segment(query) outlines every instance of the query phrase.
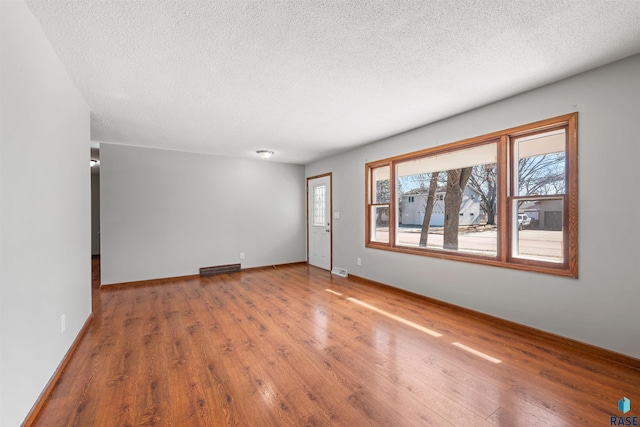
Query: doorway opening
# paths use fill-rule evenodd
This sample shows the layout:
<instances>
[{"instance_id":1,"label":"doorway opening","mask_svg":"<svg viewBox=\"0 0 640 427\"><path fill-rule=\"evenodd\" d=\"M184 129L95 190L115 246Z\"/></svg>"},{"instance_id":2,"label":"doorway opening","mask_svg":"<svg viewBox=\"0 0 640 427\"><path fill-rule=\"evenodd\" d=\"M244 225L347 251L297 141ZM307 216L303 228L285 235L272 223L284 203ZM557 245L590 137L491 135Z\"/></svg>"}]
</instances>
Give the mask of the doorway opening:
<instances>
[{"instance_id":1,"label":"doorway opening","mask_svg":"<svg viewBox=\"0 0 640 427\"><path fill-rule=\"evenodd\" d=\"M92 253L91 262L91 271L92 307L94 314L96 311L96 306L99 301L98 289L100 286L100 155L99 146L95 145L91 147L90 157L91 179L91 249Z\"/></svg>"}]
</instances>

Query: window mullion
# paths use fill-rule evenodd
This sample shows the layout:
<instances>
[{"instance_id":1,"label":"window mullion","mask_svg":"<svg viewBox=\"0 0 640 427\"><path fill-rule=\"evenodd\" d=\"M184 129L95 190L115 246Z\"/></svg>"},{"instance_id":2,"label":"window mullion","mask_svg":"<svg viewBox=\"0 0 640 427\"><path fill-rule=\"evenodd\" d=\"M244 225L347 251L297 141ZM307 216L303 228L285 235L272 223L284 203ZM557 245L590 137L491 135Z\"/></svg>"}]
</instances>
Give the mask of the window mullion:
<instances>
[{"instance_id":1,"label":"window mullion","mask_svg":"<svg viewBox=\"0 0 640 427\"><path fill-rule=\"evenodd\" d=\"M497 149L498 177L497 187L498 201L498 219L497 223L498 245L498 258L503 262L507 261L509 254L510 241L509 222L510 212L508 208L510 191L509 186L509 175L511 170L510 163L509 139L507 135L502 135L499 143Z\"/></svg>"},{"instance_id":2,"label":"window mullion","mask_svg":"<svg viewBox=\"0 0 640 427\"><path fill-rule=\"evenodd\" d=\"M390 183L389 185L390 189L389 212L389 242L390 246L395 247L396 245L396 214L397 210L396 189L396 177L395 162L391 161L390 164Z\"/></svg>"}]
</instances>

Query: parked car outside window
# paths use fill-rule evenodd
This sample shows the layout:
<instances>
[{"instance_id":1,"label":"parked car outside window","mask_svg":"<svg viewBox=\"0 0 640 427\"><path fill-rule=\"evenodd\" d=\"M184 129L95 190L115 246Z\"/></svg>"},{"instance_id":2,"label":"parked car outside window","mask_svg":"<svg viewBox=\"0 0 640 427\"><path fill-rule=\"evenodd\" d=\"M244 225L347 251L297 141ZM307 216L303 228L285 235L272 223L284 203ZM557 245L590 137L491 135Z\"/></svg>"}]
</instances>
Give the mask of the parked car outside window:
<instances>
[{"instance_id":1,"label":"parked car outside window","mask_svg":"<svg viewBox=\"0 0 640 427\"><path fill-rule=\"evenodd\" d=\"M530 226L531 222L531 218L529 217L525 214L518 214L518 230L522 230Z\"/></svg>"}]
</instances>

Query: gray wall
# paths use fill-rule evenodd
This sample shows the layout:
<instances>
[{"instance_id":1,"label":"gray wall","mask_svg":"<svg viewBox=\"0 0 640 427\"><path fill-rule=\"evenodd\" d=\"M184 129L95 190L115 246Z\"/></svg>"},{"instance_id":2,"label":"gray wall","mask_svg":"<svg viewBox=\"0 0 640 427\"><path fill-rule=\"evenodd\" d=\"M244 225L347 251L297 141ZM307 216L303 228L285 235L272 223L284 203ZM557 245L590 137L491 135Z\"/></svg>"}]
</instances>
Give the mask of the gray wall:
<instances>
[{"instance_id":1,"label":"gray wall","mask_svg":"<svg viewBox=\"0 0 640 427\"><path fill-rule=\"evenodd\" d=\"M101 148L101 242L102 284L106 284L196 274L200 267L241 262L243 268L302 261L306 260L305 225L305 183L303 166L277 163L271 161L239 159L102 143ZM245 251L246 259L241 261L238 254Z\"/></svg>"},{"instance_id":2,"label":"gray wall","mask_svg":"<svg viewBox=\"0 0 640 427\"><path fill-rule=\"evenodd\" d=\"M640 55L630 58L506 100L339 155L307 165L306 176L333 171L333 209L340 212L340 219L334 222L334 265L349 269L350 273L459 305L632 356L640 357L640 202L636 172L640 163ZM568 113L579 111L579 279L574 279L364 248L364 164L368 162ZM362 257L362 266L356 264L356 257Z\"/></svg>"},{"instance_id":3,"label":"gray wall","mask_svg":"<svg viewBox=\"0 0 640 427\"><path fill-rule=\"evenodd\" d=\"M74 340L91 311L91 276L89 138L89 109L62 66L37 22L23 2L2 2L1 7L1 72L0 201L0 426L17 426L22 422ZM61 314L66 314L66 330L61 332Z\"/></svg>"}]
</instances>

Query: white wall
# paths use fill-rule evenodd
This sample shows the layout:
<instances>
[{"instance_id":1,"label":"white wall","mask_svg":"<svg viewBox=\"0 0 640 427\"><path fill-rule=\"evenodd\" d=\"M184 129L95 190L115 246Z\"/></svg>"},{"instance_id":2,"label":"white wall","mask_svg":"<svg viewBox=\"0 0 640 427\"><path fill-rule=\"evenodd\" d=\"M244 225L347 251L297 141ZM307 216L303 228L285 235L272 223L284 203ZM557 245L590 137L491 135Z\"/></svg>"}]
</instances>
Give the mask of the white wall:
<instances>
[{"instance_id":1,"label":"white wall","mask_svg":"<svg viewBox=\"0 0 640 427\"><path fill-rule=\"evenodd\" d=\"M271 161L239 159L102 143L101 148L101 248L102 284L197 274L200 267L237 263L241 263L243 268L303 261L306 257L305 228L305 183L303 166L277 163ZM246 259L241 261L238 256L241 251L246 253Z\"/></svg>"},{"instance_id":2,"label":"white wall","mask_svg":"<svg viewBox=\"0 0 640 427\"><path fill-rule=\"evenodd\" d=\"M637 172L640 162L640 54L627 59L503 101L324 160L307 165L306 176L333 171L334 186L333 201L334 211L340 211L340 219L334 222L334 265L348 268L350 273L493 315L632 356L640 358L640 206ZM568 113L579 111L579 279L560 278L555 276L364 248L364 164L368 162ZM362 266L356 266L356 257L362 257Z\"/></svg>"},{"instance_id":3,"label":"white wall","mask_svg":"<svg viewBox=\"0 0 640 427\"><path fill-rule=\"evenodd\" d=\"M0 180L0 332L0 425L14 427L22 422L72 343L91 311L90 291L91 277L89 142L89 109L62 66L37 22L23 2L2 2L1 7L1 89ZM66 314L66 331L61 333L61 314Z\"/></svg>"}]
</instances>

